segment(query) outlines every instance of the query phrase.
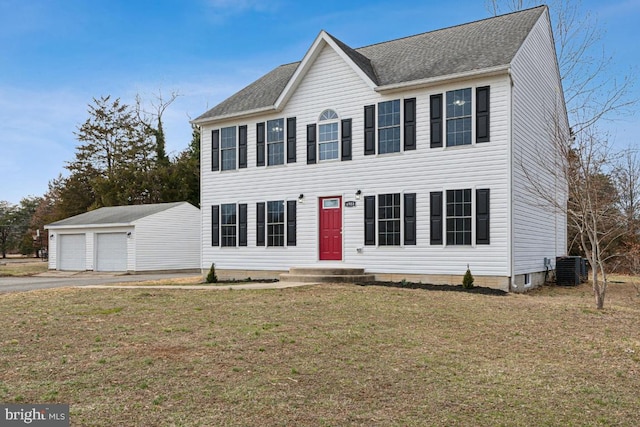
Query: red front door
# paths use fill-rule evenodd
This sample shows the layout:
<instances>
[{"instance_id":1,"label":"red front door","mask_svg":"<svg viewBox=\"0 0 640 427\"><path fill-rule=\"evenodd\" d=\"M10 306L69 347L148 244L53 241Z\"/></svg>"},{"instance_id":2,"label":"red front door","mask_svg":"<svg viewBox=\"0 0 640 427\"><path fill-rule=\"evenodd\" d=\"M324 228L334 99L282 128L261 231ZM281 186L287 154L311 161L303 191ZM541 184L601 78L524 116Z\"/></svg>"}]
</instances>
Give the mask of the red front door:
<instances>
[{"instance_id":1,"label":"red front door","mask_svg":"<svg viewBox=\"0 0 640 427\"><path fill-rule=\"evenodd\" d=\"M342 260L342 199L339 195L335 197L330 197L320 198L319 217L319 226L320 252L319 256L320 260Z\"/></svg>"}]
</instances>

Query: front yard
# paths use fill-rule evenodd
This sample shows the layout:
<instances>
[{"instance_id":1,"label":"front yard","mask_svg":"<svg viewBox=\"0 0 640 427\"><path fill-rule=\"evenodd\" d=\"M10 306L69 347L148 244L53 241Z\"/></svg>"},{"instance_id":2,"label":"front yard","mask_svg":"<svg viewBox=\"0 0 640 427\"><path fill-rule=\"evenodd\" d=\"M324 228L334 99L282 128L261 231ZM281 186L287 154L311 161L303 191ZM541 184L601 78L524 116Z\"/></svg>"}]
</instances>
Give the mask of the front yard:
<instances>
[{"instance_id":1,"label":"front yard","mask_svg":"<svg viewBox=\"0 0 640 427\"><path fill-rule=\"evenodd\" d=\"M596 312L588 284L573 288L548 287L525 295L499 296L374 286L322 285L282 290L242 291L127 289L63 289L0 295L0 403L70 403L72 426L141 425L152 426L277 425L403 425L521 426L542 425L637 425L640 391L640 295L629 283L610 286L606 310Z\"/></svg>"}]
</instances>

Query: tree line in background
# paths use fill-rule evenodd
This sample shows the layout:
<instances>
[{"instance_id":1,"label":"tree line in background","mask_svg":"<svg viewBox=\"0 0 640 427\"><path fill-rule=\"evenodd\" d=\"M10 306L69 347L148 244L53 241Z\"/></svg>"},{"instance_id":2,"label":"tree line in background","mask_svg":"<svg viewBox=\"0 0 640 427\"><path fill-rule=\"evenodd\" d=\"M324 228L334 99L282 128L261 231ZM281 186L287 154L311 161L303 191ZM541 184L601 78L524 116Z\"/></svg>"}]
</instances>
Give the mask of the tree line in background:
<instances>
[{"instance_id":1,"label":"tree line in background","mask_svg":"<svg viewBox=\"0 0 640 427\"><path fill-rule=\"evenodd\" d=\"M34 254L40 249L47 249L47 235L43 229L44 225L101 207L110 206L187 201L199 207L200 133L197 127L193 127L192 138L187 148L172 158L166 152L166 144L163 126L163 114L178 96L173 92L167 101L159 94L151 104L151 111L145 110L141 98L136 96L136 105L130 106L108 96L94 99L88 110L89 117L74 133L79 143L76 149L75 158L67 163L68 177L60 176L50 182L48 191L42 197L26 197L17 206L0 200L0 251L3 258L9 253Z\"/></svg>"}]
</instances>

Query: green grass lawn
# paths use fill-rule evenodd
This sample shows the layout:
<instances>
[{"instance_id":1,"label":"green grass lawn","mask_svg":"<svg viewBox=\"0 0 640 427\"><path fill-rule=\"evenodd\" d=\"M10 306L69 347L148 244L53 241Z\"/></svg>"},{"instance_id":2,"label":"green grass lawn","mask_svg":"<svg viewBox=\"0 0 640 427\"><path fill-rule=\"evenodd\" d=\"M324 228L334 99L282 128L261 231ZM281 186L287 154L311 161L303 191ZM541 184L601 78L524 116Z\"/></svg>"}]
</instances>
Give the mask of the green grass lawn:
<instances>
[{"instance_id":1,"label":"green grass lawn","mask_svg":"<svg viewBox=\"0 0 640 427\"><path fill-rule=\"evenodd\" d=\"M637 426L640 403L640 295L630 284L610 285L606 310L596 311L588 284L573 288L550 287L523 295L499 296L374 286L328 285L265 291L140 289L62 289L0 295L0 403L70 403L73 426L293 426L426 426L559 426L570 425Z\"/></svg>"}]
</instances>

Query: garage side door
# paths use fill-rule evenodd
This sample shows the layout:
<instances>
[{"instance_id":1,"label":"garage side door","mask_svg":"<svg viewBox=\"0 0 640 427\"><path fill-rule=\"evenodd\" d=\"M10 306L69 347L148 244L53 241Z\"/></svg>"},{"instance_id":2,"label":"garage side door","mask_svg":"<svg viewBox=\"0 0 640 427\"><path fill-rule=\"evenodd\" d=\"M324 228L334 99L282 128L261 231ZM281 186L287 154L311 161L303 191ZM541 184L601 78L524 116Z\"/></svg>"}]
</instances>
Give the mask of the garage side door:
<instances>
[{"instance_id":1,"label":"garage side door","mask_svg":"<svg viewBox=\"0 0 640 427\"><path fill-rule=\"evenodd\" d=\"M127 271L127 239L125 233L101 233L96 235L97 254L96 257L96 271Z\"/></svg>"},{"instance_id":2,"label":"garage side door","mask_svg":"<svg viewBox=\"0 0 640 427\"><path fill-rule=\"evenodd\" d=\"M85 271L86 253L86 243L85 234L62 234L58 236L59 238L59 257L58 270Z\"/></svg>"}]
</instances>

